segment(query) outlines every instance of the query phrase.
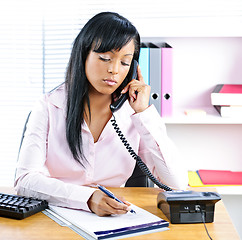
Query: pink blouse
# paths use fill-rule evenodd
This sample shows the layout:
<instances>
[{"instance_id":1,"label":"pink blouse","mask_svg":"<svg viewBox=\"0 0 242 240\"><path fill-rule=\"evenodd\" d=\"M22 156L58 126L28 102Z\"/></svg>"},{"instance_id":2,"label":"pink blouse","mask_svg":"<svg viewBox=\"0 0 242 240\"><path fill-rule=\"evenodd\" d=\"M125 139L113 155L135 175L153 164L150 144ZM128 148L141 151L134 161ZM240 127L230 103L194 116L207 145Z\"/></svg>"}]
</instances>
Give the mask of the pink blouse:
<instances>
[{"instance_id":1,"label":"pink blouse","mask_svg":"<svg viewBox=\"0 0 242 240\"><path fill-rule=\"evenodd\" d=\"M86 123L82 125L83 151L88 162L84 162L85 167L81 166L73 157L68 146L65 133L66 99L65 86L63 85L52 92L47 94L37 103L30 116L21 149L17 166L15 185L18 194L34 197L47 200L50 204L78 209L82 209L90 211L87 205L87 201L96 189L92 187L98 184L108 187L118 187L123 186L134 170L135 165L135 161L130 155L119 138L109 120L96 143ZM183 189L187 187L187 172L184 167L184 163L171 142L167 135L165 126L160 116L153 105L141 113L134 113L127 100L122 107L114 113L118 125L131 146L147 165L152 173L164 183L172 188Z\"/></svg>"}]
</instances>

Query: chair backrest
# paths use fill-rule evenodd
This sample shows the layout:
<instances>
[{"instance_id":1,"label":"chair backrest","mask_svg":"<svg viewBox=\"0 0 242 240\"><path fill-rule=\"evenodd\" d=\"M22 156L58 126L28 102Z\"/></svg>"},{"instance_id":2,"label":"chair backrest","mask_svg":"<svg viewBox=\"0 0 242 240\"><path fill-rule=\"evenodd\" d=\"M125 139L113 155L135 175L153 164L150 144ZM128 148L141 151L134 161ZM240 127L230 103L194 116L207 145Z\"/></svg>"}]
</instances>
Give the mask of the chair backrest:
<instances>
[{"instance_id":1,"label":"chair backrest","mask_svg":"<svg viewBox=\"0 0 242 240\"><path fill-rule=\"evenodd\" d=\"M19 155L22 145L24 137L26 130L27 125L31 112L29 112L29 113L25 122L25 123L22 134L19 148L17 160L18 162L19 156Z\"/></svg>"},{"instance_id":2,"label":"chair backrest","mask_svg":"<svg viewBox=\"0 0 242 240\"><path fill-rule=\"evenodd\" d=\"M18 163L20 151L22 146L23 141L26 130L27 124L31 113L30 111L25 122L22 134L19 148L18 152L17 161ZM15 175L14 180L16 177L16 169L15 171Z\"/></svg>"},{"instance_id":3,"label":"chair backrest","mask_svg":"<svg viewBox=\"0 0 242 240\"><path fill-rule=\"evenodd\" d=\"M125 187L154 187L154 183L148 178L146 174L144 174L136 163L135 169L134 170L131 176L127 181L125 185Z\"/></svg>"}]
</instances>

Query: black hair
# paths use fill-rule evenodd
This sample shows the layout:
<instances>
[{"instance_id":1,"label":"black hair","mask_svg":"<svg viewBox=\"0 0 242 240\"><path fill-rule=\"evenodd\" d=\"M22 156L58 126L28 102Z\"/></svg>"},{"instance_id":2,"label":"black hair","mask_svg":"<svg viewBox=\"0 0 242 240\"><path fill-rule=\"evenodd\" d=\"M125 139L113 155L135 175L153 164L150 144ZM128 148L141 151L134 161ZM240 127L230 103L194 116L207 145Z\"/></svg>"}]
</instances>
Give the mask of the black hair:
<instances>
[{"instance_id":1,"label":"black hair","mask_svg":"<svg viewBox=\"0 0 242 240\"><path fill-rule=\"evenodd\" d=\"M98 52L107 52L113 50L119 50L132 40L134 40L135 50L133 59L138 61L140 48L140 37L137 30L130 21L116 13L110 12L103 12L96 15L86 23L74 41L72 50L66 74L66 82L65 80L67 95L67 104L66 127L66 138L74 159L84 166L81 157L86 160L82 148L82 142L81 127L84 121L84 114L90 114L90 104L88 95L89 83L85 71L85 64L87 57L91 50ZM127 80L125 80L115 92L118 96L122 88L127 84ZM84 103L87 103L89 113L86 113L84 107ZM129 72L126 79L131 77L131 72ZM132 69L133 60L130 68Z\"/></svg>"}]
</instances>

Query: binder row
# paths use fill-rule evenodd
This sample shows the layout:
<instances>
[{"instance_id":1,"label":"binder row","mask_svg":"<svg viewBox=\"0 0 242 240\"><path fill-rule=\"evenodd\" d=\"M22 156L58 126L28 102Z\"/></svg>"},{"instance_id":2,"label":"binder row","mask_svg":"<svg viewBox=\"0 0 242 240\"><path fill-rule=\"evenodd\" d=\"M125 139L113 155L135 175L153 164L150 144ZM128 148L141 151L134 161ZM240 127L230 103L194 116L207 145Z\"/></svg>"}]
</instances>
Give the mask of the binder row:
<instances>
[{"instance_id":1,"label":"binder row","mask_svg":"<svg viewBox=\"0 0 242 240\"><path fill-rule=\"evenodd\" d=\"M201 169L200 170L194 171L188 171L189 185L191 187L207 187L226 186L235 186L242 185L242 171L238 171L222 170Z\"/></svg>"},{"instance_id":2,"label":"binder row","mask_svg":"<svg viewBox=\"0 0 242 240\"><path fill-rule=\"evenodd\" d=\"M167 116L172 116L172 50L173 48L165 42L157 43L155 44L151 42L142 42L141 45L140 55L139 59L139 63L145 83L151 86L151 90L150 103L154 105L159 113L162 117Z\"/></svg>"}]
</instances>

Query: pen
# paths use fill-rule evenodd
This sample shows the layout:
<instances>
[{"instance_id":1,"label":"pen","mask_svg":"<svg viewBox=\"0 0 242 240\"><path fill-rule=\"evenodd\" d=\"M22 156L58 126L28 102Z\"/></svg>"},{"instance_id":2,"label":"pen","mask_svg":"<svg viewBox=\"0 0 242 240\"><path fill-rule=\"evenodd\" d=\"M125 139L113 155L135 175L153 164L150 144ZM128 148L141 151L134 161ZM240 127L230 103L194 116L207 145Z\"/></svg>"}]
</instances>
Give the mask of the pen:
<instances>
[{"instance_id":1,"label":"pen","mask_svg":"<svg viewBox=\"0 0 242 240\"><path fill-rule=\"evenodd\" d=\"M112 198L117 201L121 203L126 204L123 202L119 199L111 192L104 187L105 186L97 185L98 188L108 196L111 198ZM132 213L137 213L132 209L129 211Z\"/></svg>"}]
</instances>

